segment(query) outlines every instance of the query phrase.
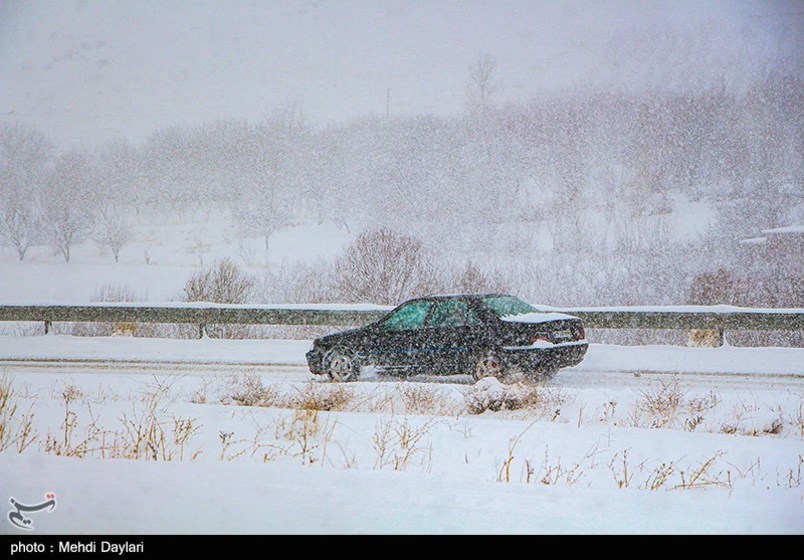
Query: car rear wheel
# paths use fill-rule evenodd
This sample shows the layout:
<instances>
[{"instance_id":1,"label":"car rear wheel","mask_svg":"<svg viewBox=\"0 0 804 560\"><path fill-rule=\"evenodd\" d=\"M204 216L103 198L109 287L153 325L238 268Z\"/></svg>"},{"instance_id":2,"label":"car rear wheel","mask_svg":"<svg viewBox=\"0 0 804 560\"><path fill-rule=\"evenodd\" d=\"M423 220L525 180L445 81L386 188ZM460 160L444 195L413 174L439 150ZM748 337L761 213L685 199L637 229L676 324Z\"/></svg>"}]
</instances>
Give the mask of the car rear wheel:
<instances>
[{"instance_id":1,"label":"car rear wheel","mask_svg":"<svg viewBox=\"0 0 804 560\"><path fill-rule=\"evenodd\" d=\"M504 375L504 369L502 361L497 353L489 351L481 354L475 363L475 366L472 373L474 380L477 381L484 378L491 377L502 379Z\"/></svg>"},{"instance_id":2,"label":"car rear wheel","mask_svg":"<svg viewBox=\"0 0 804 560\"><path fill-rule=\"evenodd\" d=\"M332 380L338 382L346 382L356 380L360 374L360 365L354 352L348 349L342 348L335 348L327 353L324 357L323 362L323 369Z\"/></svg>"}]
</instances>

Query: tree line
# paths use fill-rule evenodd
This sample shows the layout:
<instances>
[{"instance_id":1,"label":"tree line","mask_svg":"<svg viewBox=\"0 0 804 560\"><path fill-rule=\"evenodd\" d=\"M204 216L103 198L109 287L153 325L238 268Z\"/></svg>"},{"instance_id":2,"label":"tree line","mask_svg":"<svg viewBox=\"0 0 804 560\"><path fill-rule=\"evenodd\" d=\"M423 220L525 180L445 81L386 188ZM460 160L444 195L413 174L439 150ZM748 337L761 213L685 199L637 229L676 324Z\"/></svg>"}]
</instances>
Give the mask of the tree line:
<instances>
[{"instance_id":1,"label":"tree line","mask_svg":"<svg viewBox=\"0 0 804 560\"><path fill-rule=\"evenodd\" d=\"M92 237L109 248L115 259L131 237L131 227L144 212L174 212L203 205L229 210L244 237L260 237L268 251L273 232L301 220L331 220L356 232L382 227L415 236L447 266L462 267L468 260L488 273L498 270L521 283L520 291L561 304L612 303L680 303L696 274L751 265L740 261L735 242L765 229L802 222L804 171L804 85L798 77L770 72L752 86L735 93L724 87L683 93L611 91L581 88L520 103L494 104L489 61L481 61L474 70L466 112L455 116L365 117L339 125L315 126L292 104L280 107L260 122L222 120L194 126L176 126L155 131L145 142L111 141L89 151L59 151L41 132L22 126L4 124L0 130L0 224L4 242L14 247L21 261L32 244L47 243L69 263L71 247ZM678 230L688 221L706 221L702 233L686 237ZM801 277L801 261L779 264L787 275Z\"/></svg>"}]
</instances>

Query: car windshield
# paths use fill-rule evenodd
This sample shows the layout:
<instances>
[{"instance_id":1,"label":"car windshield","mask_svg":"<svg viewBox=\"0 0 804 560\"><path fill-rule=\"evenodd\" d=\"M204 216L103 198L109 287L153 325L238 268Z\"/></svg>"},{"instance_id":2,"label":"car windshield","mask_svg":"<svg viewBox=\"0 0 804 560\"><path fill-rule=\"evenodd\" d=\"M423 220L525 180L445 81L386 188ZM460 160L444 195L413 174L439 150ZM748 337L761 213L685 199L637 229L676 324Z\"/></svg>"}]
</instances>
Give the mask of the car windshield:
<instances>
[{"instance_id":1,"label":"car windshield","mask_svg":"<svg viewBox=\"0 0 804 560\"><path fill-rule=\"evenodd\" d=\"M500 317L525 314L538 311L534 307L516 297L510 296L494 296L485 298L483 300L487 307Z\"/></svg>"}]
</instances>

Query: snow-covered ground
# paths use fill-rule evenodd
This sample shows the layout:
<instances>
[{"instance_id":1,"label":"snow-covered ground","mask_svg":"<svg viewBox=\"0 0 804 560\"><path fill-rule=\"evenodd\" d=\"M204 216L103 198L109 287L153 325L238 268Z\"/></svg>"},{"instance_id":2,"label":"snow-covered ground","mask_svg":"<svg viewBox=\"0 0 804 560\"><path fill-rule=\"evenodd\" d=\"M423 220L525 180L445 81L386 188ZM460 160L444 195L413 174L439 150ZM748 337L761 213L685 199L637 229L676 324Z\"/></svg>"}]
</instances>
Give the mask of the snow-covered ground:
<instances>
[{"instance_id":1,"label":"snow-covered ground","mask_svg":"<svg viewBox=\"0 0 804 560\"><path fill-rule=\"evenodd\" d=\"M119 263L115 263L110 253L90 239L74 247L70 263L66 263L46 245L33 246L23 262L19 262L13 249L8 246L0 246L0 291L3 303L55 302L73 304L89 302L100 288L107 285L126 286L142 301L172 301L180 298L184 284L194 271L205 265L210 265L218 258L229 258L259 280L265 273L293 263L313 263L322 258L330 258L338 254L354 235L331 223L307 224L281 229L271 236L269 251L264 250L264 242L258 238L237 238L236 223L230 220L200 215L190 216L160 225L140 225L133 230L134 240L122 248Z\"/></svg>"},{"instance_id":2,"label":"snow-covered ground","mask_svg":"<svg viewBox=\"0 0 804 560\"><path fill-rule=\"evenodd\" d=\"M699 362L698 374L681 375L617 373L614 362L628 362L627 348L594 345L582 367L562 371L555 380L541 387L503 386L490 379L474 386L468 377L418 377L408 381L370 375L365 381L342 385L320 382L299 366L255 366L244 358L261 347L274 363L297 364L307 343L250 341L150 341L146 339L49 337L0 338L0 356L26 357L20 341L32 342L27 358L46 358L36 352L47 344L76 359L99 359L84 344L108 345L117 358L162 361L167 370L148 364L105 364L3 363L18 410L9 423L16 439L0 456L0 476L9 495L24 503L42 501L45 492L57 493L57 510L30 514L36 533L277 533L460 533L589 533L804 533L804 363L801 349L733 349L641 348L630 364L644 359L672 370ZM211 353L243 365L203 365ZM684 358L686 352L710 353L718 358ZM27 413L32 415L27 439L20 435ZM774 362L786 376L745 374L774 372ZM170 352L151 355L149 342ZM36 435L36 439L19 454L18 448ZM18 531L5 522L0 532ZM701 375L710 369L726 375Z\"/></svg>"}]
</instances>

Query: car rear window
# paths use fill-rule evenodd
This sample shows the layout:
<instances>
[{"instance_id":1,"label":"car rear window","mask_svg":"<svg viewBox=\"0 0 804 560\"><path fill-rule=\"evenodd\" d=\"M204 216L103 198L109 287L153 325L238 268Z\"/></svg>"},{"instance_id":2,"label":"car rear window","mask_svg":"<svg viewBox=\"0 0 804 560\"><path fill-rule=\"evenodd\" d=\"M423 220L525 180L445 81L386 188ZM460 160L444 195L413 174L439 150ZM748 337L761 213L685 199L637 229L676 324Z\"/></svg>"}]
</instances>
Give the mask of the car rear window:
<instances>
[{"instance_id":1,"label":"car rear window","mask_svg":"<svg viewBox=\"0 0 804 560\"><path fill-rule=\"evenodd\" d=\"M496 314L501 317L531 313L537 311L534 307L516 297L510 296L495 296L482 299L486 306Z\"/></svg>"}]
</instances>

